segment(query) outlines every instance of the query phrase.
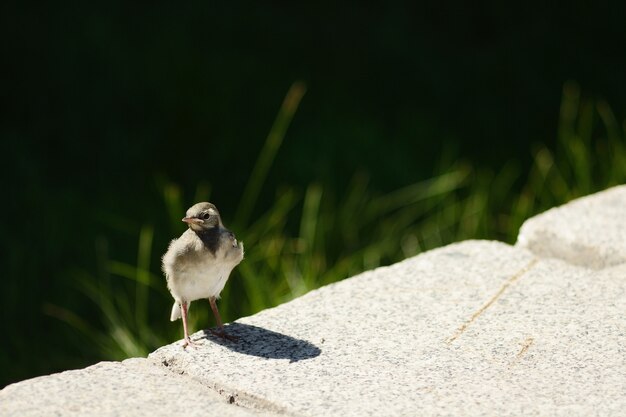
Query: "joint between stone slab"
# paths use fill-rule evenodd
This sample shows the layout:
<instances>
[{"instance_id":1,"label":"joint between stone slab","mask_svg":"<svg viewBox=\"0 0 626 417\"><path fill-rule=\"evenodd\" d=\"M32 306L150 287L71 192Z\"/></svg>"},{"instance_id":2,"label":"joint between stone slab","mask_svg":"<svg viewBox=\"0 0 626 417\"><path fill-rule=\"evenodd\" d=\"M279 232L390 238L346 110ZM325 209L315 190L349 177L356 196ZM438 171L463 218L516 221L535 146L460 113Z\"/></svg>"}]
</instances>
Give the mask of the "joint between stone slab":
<instances>
[{"instance_id":1,"label":"joint between stone slab","mask_svg":"<svg viewBox=\"0 0 626 417\"><path fill-rule=\"evenodd\" d=\"M533 258L526 266L518 271L503 284L495 295L493 296L463 324L459 327L453 335L446 340L447 345L455 341L458 337L462 335L471 324L500 298L505 291L525 274L531 270L538 262L540 258Z\"/></svg>"}]
</instances>

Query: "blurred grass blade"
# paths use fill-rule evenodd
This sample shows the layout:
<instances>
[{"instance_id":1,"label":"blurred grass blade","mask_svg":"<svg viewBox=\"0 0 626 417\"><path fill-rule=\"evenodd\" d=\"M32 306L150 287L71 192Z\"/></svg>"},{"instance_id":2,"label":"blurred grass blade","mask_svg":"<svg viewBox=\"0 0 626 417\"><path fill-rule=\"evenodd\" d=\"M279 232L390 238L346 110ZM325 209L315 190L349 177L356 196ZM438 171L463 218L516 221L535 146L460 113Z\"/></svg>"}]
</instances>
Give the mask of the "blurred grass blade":
<instances>
[{"instance_id":1,"label":"blurred grass blade","mask_svg":"<svg viewBox=\"0 0 626 417\"><path fill-rule=\"evenodd\" d=\"M402 207L427 199L431 197L448 193L460 187L469 174L469 169L459 169L433 178L410 185L369 202L366 213L370 217L377 217Z\"/></svg>"},{"instance_id":2,"label":"blurred grass blade","mask_svg":"<svg viewBox=\"0 0 626 417\"><path fill-rule=\"evenodd\" d=\"M45 303L42 308L44 314L54 317L77 329L89 338L95 338L96 333L88 322L84 319L68 309L49 303Z\"/></svg>"},{"instance_id":3,"label":"blurred grass blade","mask_svg":"<svg viewBox=\"0 0 626 417\"><path fill-rule=\"evenodd\" d=\"M242 227L248 224L250 215L256 203L270 168L281 145L287 130L303 96L306 91L306 87L304 83L300 82L296 82L292 84L285 97L275 120L266 139L266 141L260 153L244 191L235 218L235 224Z\"/></svg>"},{"instance_id":4,"label":"blurred grass blade","mask_svg":"<svg viewBox=\"0 0 626 417\"><path fill-rule=\"evenodd\" d=\"M168 181L163 187L163 194L170 221L170 226L173 231L180 227L181 214L185 212L183 205L180 187L177 185Z\"/></svg>"},{"instance_id":5,"label":"blurred grass blade","mask_svg":"<svg viewBox=\"0 0 626 417\"><path fill-rule=\"evenodd\" d=\"M122 262L116 261L108 261L107 266L108 272L114 275L125 278L133 282L137 282L139 274L138 268L139 267ZM166 295L167 291L159 280L161 277L154 274L150 271L144 271L148 273L147 284L149 287L162 293Z\"/></svg>"},{"instance_id":6,"label":"blurred grass blade","mask_svg":"<svg viewBox=\"0 0 626 417\"><path fill-rule=\"evenodd\" d=\"M208 182L204 181L200 181L197 185L194 197L194 203L205 201L209 201L210 200L211 190L212 190L211 186Z\"/></svg>"},{"instance_id":7,"label":"blurred grass blade","mask_svg":"<svg viewBox=\"0 0 626 417\"><path fill-rule=\"evenodd\" d=\"M620 132L620 127L618 122L609 105L604 101L600 101L597 105L597 110L602 120L607 131L608 139L613 142L618 143L622 142L622 136Z\"/></svg>"},{"instance_id":8,"label":"blurred grass blade","mask_svg":"<svg viewBox=\"0 0 626 417\"><path fill-rule=\"evenodd\" d=\"M281 230L280 224L284 224L289 212L297 203L297 197L296 192L292 189L286 189L276 197L277 198L269 212L262 216L248 228L245 239L245 243L252 244L256 242L263 236L273 232L276 233Z\"/></svg>"},{"instance_id":9,"label":"blurred grass blade","mask_svg":"<svg viewBox=\"0 0 626 417\"><path fill-rule=\"evenodd\" d=\"M319 210L323 189L319 184L311 184L308 188L305 196L300 226L300 238L306 242L307 248L309 248L309 252L312 252L315 242L315 237L318 224Z\"/></svg>"},{"instance_id":10,"label":"blurred grass blade","mask_svg":"<svg viewBox=\"0 0 626 417\"><path fill-rule=\"evenodd\" d=\"M153 226L143 226L140 232L138 250L137 262L138 266L137 271L136 296L135 315L137 324L141 330L141 324L147 322L148 312L148 293L150 282L150 271L149 273L153 235Z\"/></svg>"},{"instance_id":11,"label":"blurred grass blade","mask_svg":"<svg viewBox=\"0 0 626 417\"><path fill-rule=\"evenodd\" d=\"M321 272L314 267L315 259L318 256L316 250L316 235L321 233L318 221L320 217L319 212L321 199L323 191L322 187L318 184L311 184L307 189L304 201L300 227L300 238L304 245L304 253L300 256L302 277L306 292L314 287L315 277Z\"/></svg>"},{"instance_id":12,"label":"blurred grass blade","mask_svg":"<svg viewBox=\"0 0 626 417\"><path fill-rule=\"evenodd\" d=\"M578 113L580 98L580 90L578 86L575 82L569 81L564 84L561 104L559 122L557 136L561 143L565 143L567 138L573 136L575 131L575 123Z\"/></svg>"}]
</instances>

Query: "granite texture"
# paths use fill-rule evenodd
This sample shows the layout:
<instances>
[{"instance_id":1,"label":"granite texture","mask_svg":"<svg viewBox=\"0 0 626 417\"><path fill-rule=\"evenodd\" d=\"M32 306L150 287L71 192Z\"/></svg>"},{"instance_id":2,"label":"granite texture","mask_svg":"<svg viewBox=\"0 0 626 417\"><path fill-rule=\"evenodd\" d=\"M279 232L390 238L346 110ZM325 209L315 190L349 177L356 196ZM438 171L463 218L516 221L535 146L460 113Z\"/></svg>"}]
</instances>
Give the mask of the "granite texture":
<instances>
[{"instance_id":1,"label":"granite texture","mask_svg":"<svg viewBox=\"0 0 626 417\"><path fill-rule=\"evenodd\" d=\"M151 353L150 358L218 390L238 393L236 404L299 416L432 415L617 415L626 410L626 265L595 271L574 266L558 260L542 260L529 251L495 242L469 241L435 250L386 268L377 269L312 292L293 301L233 323L227 329L241 339L237 342L227 342L201 332L191 337L201 343L195 350L183 350L178 342Z\"/></svg>"},{"instance_id":2,"label":"granite texture","mask_svg":"<svg viewBox=\"0 0 626 417\"><path fill-rule=\"evenodd\" d=\"M163 366L156 366L144 359L135 358L121 362L103 362L84 369L64 372L37 378L10 385L0 392L0 415L4 417L13 416L19 417L38 416L170 416L183 415L187 417L196 416L251 417L273 414L256 412L231 405L223 397L194 380L172 372Z\"/></svg>"},{"instance_id":3,"label":"granite texture","mask_svg":"<svg viewBox=\"0 0 626 417\"><path fill-rule=\"evenodd\" d=\"M573 264L598 269L626 262L626 185L621 185L571 202L563 206L551 209L526 221L520 229L517 246L528 249L542 257L550 257L562 259Z\"/></svg>"}]
</instances>

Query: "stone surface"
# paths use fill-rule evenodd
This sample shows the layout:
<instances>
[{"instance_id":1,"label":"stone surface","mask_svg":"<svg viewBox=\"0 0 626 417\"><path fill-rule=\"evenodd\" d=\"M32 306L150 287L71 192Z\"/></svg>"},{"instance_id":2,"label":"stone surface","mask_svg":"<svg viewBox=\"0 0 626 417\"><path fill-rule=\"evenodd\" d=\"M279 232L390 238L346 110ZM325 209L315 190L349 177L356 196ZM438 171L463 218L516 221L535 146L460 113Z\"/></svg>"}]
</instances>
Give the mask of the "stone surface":
<instances>
[{"instance_id":1,"label":"stone surface","mask_svg":"<svg viewBox=\"0 0 626 417\"><path fill-rule=\"evenodd\" d=\"M596 272L555 260L538 258L529 251L494 242L469 241L429 252L389 267L381 268L317 290L295 300L232 324L228 330L241 338L237 343L223 341L200 332L192 336L202 344L193 350L183 350L178 342L153 352L150 358L218 390L237 393L236 404L300 416L432 415L616 415L626 410L626 264Z\"/></svg>"},{"instance_id":2,"label":"stone surface","mask_svg":"<svg viewBox=\"0 0 626 417\"><path fill-rule=\"evenodd\" d=\"M596 194L575 200L563 206L551 209L526 221L520 229L517 246L529 249L539 256L559 258L573 264L598 269L626 262L626 184Z\"/></svg>"},{"instance_id":3,"label":"stone surface","mask_svg":"<svg viewBox=\"0 0 626 417\"><path fill-rule=\"evenodd\" d=\"M163 366L157 366L145 360L136 358L121 362L102 362L86 369L70 371L33 379L10 385L0 392L0 416L174 416L179 415L188 417L195 416L255 417L262 414L227 404L223 397L194 380L174 373Z\"/></svg>"}]
</instances>

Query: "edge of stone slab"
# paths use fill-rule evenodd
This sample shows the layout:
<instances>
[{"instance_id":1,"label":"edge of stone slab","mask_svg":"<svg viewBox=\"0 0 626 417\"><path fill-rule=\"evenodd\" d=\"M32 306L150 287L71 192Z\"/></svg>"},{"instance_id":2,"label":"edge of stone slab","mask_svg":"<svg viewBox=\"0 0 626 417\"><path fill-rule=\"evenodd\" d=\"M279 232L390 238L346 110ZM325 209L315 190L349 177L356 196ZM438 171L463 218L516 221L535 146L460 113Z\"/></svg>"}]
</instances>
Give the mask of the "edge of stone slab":
<instances>
[{"instance_id":1,"label":"edge of stone slab","mask_svg":"<svg viewBox=\"0 0 626 417\"><path fill-rule=\"evenodd\" d=\"M592 194L573 199L564 204L547 210L525 220L518 232L518 236L514 246L531 251L535 255L541 258L559 259L569 264L590 269L601 269L621 264L626 262L624 256L614 256L616 251L606 247L597 247L576 239L575 231L570 231L570 234L562 233L550 227L541 227L543 222L568 210L576 210L593 201L601 201L619 194L626 193L626 184L615 186Z\"/></svg>"}]
</instances>

